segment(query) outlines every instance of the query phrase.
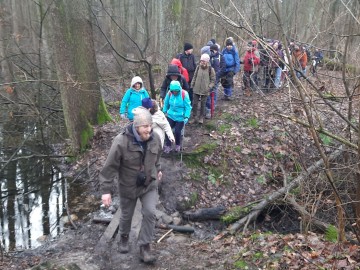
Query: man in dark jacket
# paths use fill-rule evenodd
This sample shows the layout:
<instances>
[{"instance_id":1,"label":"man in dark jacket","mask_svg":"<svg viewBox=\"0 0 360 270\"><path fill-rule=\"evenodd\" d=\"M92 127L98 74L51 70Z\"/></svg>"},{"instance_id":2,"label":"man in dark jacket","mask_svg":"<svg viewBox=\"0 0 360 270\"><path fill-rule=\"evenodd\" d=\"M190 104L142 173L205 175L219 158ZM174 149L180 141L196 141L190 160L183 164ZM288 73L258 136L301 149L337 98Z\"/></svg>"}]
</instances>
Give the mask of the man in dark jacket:
<instances>
[{"instance_id":1,"label":"man in dark jacket","mask_svg":"<svg viewBox=\"0 0 360 270\"><path fill-rule=\"evenodd\" d=\"M211 67L213 67L215 71L216 75L215 85L212 89L211 91L214 95L214 110L217 102L218 90L220 83L220 78L225 75L225 61L223 56L219 51L218 46L215 44L210 46L210 61ZM207 99L206 104L206 113L205 118L209 119L210 117L211 119L211 92L210 94Z\"/></svg>"},{"instance_id":2,"label":"man in dark jacket","mask_svg":"<svg viewBox=\"0 0 360 270\"><path fill-rule=\"evenodd\" d=\"M100 173L100 189L102 193L102 202L107 208L111 203L111 192L114 179L118 180L121 213L119 225L119 232L120 236L119 249L120 253L125 253L129 252L129 235L131 228L131 223L137 201L139 198L142 204L142 213L143 217L140 232L138 238L138 242L140 246L140 259L146 263L152 263L157 259L151 252L150 244L153 240L156 219L155 216L156 205L158 201L157 184L161 180L162 174L159 162L162 150L160 138L156 133L152 133L152 117L149 111L141 106L133 110L134 118L133 123L127 126L120 134L115 137L103 168Z\"/></svg>"},{"instance_id":3,"label":"man in dark jacket","mask_svg":"<svg viewBox=\"0 0 360 270\"><path fill-rule=\"evenodd\" d=\"M177 55L176 58L180 60L184 68L188 71L189 77L189 84L191 84L192 79L194 75L197 65L195 61L195 57L193 54L193 45L189 43L184 43L184 52ZM192 89L185 89L188 90L188 91L191 102L192 100Z\"/></svg>"},{"instance_id":4,"label":"man in dark jacket","mask_svg":"<svg viewBox=\"0 0 360 270\"><path fill-rule=\"evenodd\" d=\"M171 81L175 80L179 81L182 88L183 89L188 91L189 89L189 85L186 81L186 80L180 73L177 65L171 65L171 63L168 67L167 73L161 87L160 93L160 97L163 101L164 100L167 93L168 92Z\"/></svg>"}]
</instances>

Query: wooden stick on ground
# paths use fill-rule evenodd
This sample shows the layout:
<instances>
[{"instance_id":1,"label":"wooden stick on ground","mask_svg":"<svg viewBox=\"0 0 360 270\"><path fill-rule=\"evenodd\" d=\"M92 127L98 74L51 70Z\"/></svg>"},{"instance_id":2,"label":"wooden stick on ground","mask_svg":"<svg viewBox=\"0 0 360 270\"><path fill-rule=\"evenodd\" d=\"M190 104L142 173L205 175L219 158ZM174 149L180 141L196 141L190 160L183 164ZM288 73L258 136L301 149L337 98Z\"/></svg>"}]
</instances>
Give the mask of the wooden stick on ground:
<instances>
[{"instance_id":1,"label":"wooden stick on ground","mask_svg":"<svg viewBox=\"0 0 360 270\"><path fill-rule=\"evenodd\" d=\"M169 234L174 230L172 229L171 229L165 233L157 242L158 243L159 243Z\"/></svg>"}]
</instances>

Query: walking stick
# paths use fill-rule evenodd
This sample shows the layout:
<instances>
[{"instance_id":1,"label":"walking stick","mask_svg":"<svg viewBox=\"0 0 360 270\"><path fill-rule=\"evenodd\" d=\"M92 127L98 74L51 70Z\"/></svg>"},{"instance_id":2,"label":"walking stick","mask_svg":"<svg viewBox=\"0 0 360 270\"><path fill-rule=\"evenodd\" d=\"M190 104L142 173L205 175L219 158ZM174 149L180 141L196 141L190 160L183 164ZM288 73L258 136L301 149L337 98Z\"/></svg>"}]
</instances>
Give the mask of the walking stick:
<instances>
[{"instance_id":1,"label":"walking stick","mask_svg":"<svg viewBox=\"0 0 360 270\"><path fill-rule=\"evenodd\" d=\"M180 155L180 166L182 166L183 156L183 144L185 133L185 122L184 125L183 129L181 142Z\"/></svg>"},{"instance_id":2,"label":"walking stick","mask_svg":"<svg viewBox=\"0 0 360 270\"><path fill-rule=\"evenodd\" d=\"M211 99L211 118L215 117L214 116L214 109L215 105L214 102L215 104L214 99L215 93L213 92L212 91L210 95Z\"/></svg>"}]
</instances>

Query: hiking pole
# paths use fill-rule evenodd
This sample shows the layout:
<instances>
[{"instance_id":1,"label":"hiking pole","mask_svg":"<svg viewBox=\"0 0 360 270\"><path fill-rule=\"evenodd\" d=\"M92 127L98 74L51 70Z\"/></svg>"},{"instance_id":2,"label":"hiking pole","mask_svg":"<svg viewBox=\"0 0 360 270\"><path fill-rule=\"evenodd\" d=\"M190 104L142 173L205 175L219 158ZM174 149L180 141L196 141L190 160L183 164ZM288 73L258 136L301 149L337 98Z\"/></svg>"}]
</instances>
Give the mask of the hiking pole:
<instances>
[{"instance_id":1,"label":"hiking pole","mask_svg":"<svg viewBox=\"0 0 360 270\"><path fill-rule=\"evenodd\" d=\"M211 112L211 118L215 117L214 116L214 111L215 103L214 99L215 93L213 92L212 91L210 95L211 99L211 104L210 108Z\"/></svg>"},{"instance_id":2,"label":"hiking pole","mask_svg":"<svg viewBox=\"0 0 360 270\"><path fill-rule=\"evenodd\" d=\"M180 151L180 166L182 166L183 158L183 144L185 133L185 126L186 126L184 122L184 126L182 132L181 146Z\"/></svg>"}]
</instances>

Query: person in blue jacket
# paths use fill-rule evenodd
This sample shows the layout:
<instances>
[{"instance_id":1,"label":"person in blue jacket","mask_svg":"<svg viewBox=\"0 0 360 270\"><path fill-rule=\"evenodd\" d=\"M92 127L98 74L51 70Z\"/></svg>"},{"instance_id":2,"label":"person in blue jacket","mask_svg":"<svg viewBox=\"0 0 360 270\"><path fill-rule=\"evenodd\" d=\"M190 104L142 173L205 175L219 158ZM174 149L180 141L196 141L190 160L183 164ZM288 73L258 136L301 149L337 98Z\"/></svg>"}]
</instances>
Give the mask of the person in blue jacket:
<instances>
[{"instance_id":1,"label":"person in blue jacket","mask_svg":"<svg viewBox=\"0 0 360 270\"><path fill-rule=\"evenodd\" d=\"M221 79L221 83L224 88L224 95L223 99L226 100L231 100L233 87L233 79L234 75L240 71L240 60L239 56L238 51L234 45L232 39L228 38L226 41L226 47L223 49L222 54L224 58L225 62L225 72L222 78Z\"/></svg>"},{"instance_id":2,"label":"person in blue jacket","mask_svg":"<svg viewBox=\"0 0 360 270\"><path fill-rule=\"evenodd\" d=\"M133 77L131 82L131 86L126 92L122 99L120 107L120 115L122 119L126 119L127 118L131 121L133 121L133 115L132 110L137 107L142 106L142 100L149 97L149 95L147 91L143 86L143 82L141 78L138 76L134 76L136 77Z\"/></svg>"},{"instance_id":3,"label":"person in blue jacket","mask_svg":"<svg viewBox=\"0 0 360 270\"><path fill-rule=\"evenodd\" d=\"M192 109L190 100L189 95L187 91L182 89L179 81L171 81L169 91L166 95L164 103L163 111L166 115L171 128L176 128L174 133L175 137L175 151L180 153L181 147L181 140L182 130L184 126L188 121L191 113L191 109ZM170 153L171 149L171 142L166 134L165 142L164 153Z\"/></svg>"}]
</instances>

